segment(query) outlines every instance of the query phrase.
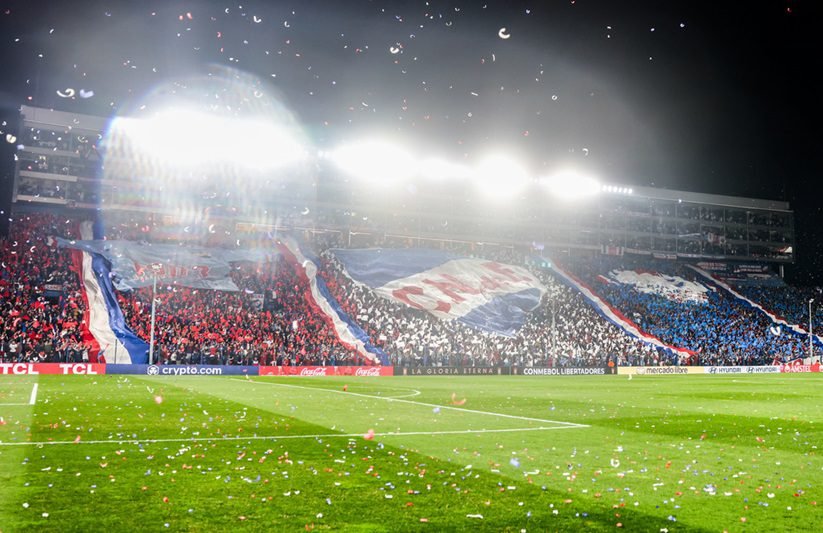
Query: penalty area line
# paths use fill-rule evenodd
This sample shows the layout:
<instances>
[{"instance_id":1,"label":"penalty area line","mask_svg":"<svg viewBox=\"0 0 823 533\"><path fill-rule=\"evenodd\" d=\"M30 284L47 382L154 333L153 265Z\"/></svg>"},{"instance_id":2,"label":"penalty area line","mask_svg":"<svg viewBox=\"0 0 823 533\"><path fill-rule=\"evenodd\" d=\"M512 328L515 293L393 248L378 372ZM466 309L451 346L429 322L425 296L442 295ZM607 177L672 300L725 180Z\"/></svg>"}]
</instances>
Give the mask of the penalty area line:
<instances>
[{"instance_id":1,"label":"penalty area line","mask_svg":"<svg viewBox=\"0 0 823 533\"><path fill-rule=\"evenodd\" d=\"M325 438L364 438L364 433L331 433L327 434L286 435L219 437L161 438L157 439L121 439L101 440L18 442L0 442L0 447L23 446L48 446L59 445L140 444L202 442L226 442L260 440L269 440L273 441L282 440L314 439ZM419 431L376 433L375 438L416 436L500 433L525 432L576 429L584 426L554 426L552 427L509 428L501 429L481 429L430 431Z\"/></svg>"},{"instance_id":2,"label":"penalty area line","mask_svg":"<svg viewBox=\"0 0 823 533\"><path fill-rule=\"evenodd\" d=\"M30 397L29 404L30 405L35 405L38 391L38 383L34 383Z\"/></svg>"},{"instance_id":3,"label":"penalty area line","mask_svg":"<svg viewBox=\"0 0 823 533\"><path fill-rule=\"evenodd\" d=\"M379 396L314 387L309 387L272 382L265 382L232 378L234 381L294 388L314 391L318 391L355 396L392 402L398 402L435 408L446 409L462 412L513 419L530 421L549 424L561 424L565 426L583 428L590 427L589 425L553 420L543 419L485 411L464 408L446 405L442 405L403 399Z\"/></svg>"}]
</instances>

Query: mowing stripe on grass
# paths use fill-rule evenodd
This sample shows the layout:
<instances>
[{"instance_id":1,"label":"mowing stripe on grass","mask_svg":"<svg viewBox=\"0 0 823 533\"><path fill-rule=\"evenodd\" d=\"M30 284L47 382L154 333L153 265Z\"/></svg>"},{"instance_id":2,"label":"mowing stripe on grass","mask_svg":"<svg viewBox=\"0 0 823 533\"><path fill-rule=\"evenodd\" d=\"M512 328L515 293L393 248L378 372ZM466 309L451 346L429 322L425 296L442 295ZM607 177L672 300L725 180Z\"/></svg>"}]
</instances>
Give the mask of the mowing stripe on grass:
<instances>
[{"instance_id":1,"label":"mowing stripe on grass","mask_svg":"<svg viewBox=\"0 0 823 533\"><path fill-rule=\"evenodd\" d=\"M157 443L230 441L296 439L339 438L364 438L364 433L332 433L330 434L284 435L232 437L201 437L179 438L141 439L124 439L76 441L5 442L0 442L0 447L21 446L71 445L126 444L148 444ZM375 433L375 438L412 436L431 435L475 434L498 433L576 429L589 426L555 426L551 427L544 427L466 430L426 431L399 432Z\"/></svg>"},{"instance_id":2,"label":"mowing stripe on grass","mask_svg":"<svg viewBox=\"0 0 823 533\"><path fill-rule=\"evenodd\" d=\"M315 391L320 391L346 395L351 396L356 396L393 402L398 402L435 408L446 409L475 414L530 421L554 424L560 424L570 427L585 428L591 426L587 425L554 420L542 419L492 412L469 409L454 406L434 404L409 400L342 391L338 390L270 382L265 382L232 378L233 380L241 382L287 387Z\"/></svg>"}]
</instances>

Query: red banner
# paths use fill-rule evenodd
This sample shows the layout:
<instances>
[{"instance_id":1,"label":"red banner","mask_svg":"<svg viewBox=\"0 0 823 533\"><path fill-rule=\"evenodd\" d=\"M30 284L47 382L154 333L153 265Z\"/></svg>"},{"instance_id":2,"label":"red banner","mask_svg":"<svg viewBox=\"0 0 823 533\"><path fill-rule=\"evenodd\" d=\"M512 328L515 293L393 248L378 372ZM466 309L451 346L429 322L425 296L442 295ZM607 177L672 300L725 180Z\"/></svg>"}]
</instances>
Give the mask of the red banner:
<instances>
[{"instance_id":1,"label":"red banner","mask_svg":"<svg viewBox=\"0 0 823 533\"><path fill-rule=\"evenodd\" d=\"M393 367L388 366L259 366L259 375L288 376L368 376L393 376Z\"/></svg>"},{"instance_id":2,"label":"red banner","mask_svg":"<svg viewBox=\"0 0 823 533\"><path fill-rule=\"evenodd\" d=\"M106 365L94 363L0 363L0 375L35 375L40 374L63 375L100 375L105 374Z\"/></svg>"},{"instance_id":3,"label":"red banner","mask_svg":"<svg viewBox=\"0 0 823 533\"><path fill-rule=\"evenodd\" d=\"M780 373L820 373L820 365L819 363L808 365L810 364L788 364L780 365Z\"/></svg>"}]
</instances>

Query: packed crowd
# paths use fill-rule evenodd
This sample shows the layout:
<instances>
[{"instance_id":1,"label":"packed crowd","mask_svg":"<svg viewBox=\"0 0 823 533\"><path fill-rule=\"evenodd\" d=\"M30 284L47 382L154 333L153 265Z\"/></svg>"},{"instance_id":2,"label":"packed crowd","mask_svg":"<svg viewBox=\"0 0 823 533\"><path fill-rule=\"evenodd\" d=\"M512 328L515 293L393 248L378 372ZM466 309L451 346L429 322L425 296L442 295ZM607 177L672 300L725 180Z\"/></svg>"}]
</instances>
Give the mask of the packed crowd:
<instances>
[{"instance_id":1,"label":"packed crowd","mask_svg":"<svg viewBox=\"0 0 823 533\"><path fill-rule=\"evenodd\" d=\"M476 330L458 321L443 321L429 314L385 299L348 279L332 248L346 245L339 232L313 235L313 245L321 251L321 275L342 307L390 357L395 366L537 366L560 367L685 364L765 364L804 356L804 338L774 328L764 314L743 305L723 290L708 291L704 303L674 301L662 295L639 291L627 284L599 282L599 278L616 268L637 268L625 258L570 261L567 267L642 329L669 344L698 352L694 358L682 359L633 338L599 315L577 291L560 282L550 270L532 269L547 289L543 301L513 338ZM160 284L156 297L155 352L159 361L166 364L330 365L364 363L358 355L341 344L327 322L305 297L307 286L293 265L279 259L267 263L235 263L231 276L240 291L224 292ZM82 324L85 307L77 276L71 269L72 253L58 248L49 236L76 238L76 222L40 213L16 216L9 237L0 241L0 361L88 361L90 345L84 341ZM790 322L803 324L808 319L806 302L818 292L784 288L747 287L743 292ZM129 327L142 339L150 338L151 288L117 294ZM486 246L468 242L439 243L439 247L461 255L480 257L513 264L524 264L524 253L510 247ZM139 240L163 239L163 221L121 221L106 228L111 238ZM207 224L198 243L215 245L237 244L238 238ZM699 283L692 271L667 261L650 267ZM384 236L354 245L415 246L418 242ZM244 244L267 241L244 234ZM823 319L823 312L817 310L815 320Z\"/></svg>"},{"instance_id":2,"label":"packed crowd","mask_svg":"<svg viewBox=\"0 0 823 533\"><path fill-rule=\"evenodd\" d=\"M608 362L628 364L659 364L665 355L627 335L597 314L578 293L557 281L548 271L534 271L547 290L540 307L530 314L524 326L511 338L481 331L457 321L443 321L424 311L414 309L378 296L368 288L356 284L347 277L331 249L323 251L321 273L334 296L341 302L345 311L358 322L375 342L391 356L394 365L410 367L419 366L502 366L581 367L606 366ZM502 250L494 259L512 262L514 252Z\"/></svg>"},{"instance_id":3,"label":"packed crowd","mask_svg":"<svg viewBox=\"0 0 823 533\"><path fill-rule=\"evenodd\" d=\"M697 359L688 363L707 365L755 365L770 364L776 360L791 360L804 356L804 338L786 332L774 334L771 321L762 313L745 305L723 290L707 290L705 302L678 301L662 294L640 291L629 284L603 282L612 270L630 270L639 268L678 277L696 283L704 283L692 270L671 262L638 262L601 258L602 259L570 262L567 266L603 296L608 302L634 321L644 330L670 344L697 352Z\"/></svg>"},{"instance_id":4,"label":"packed crowd","mask_svg":"<svg viewBox=\"0 0 823 533\"><path fill-rule=\"evenodd\" d=\"M155 337L157 361L168 364L313 365L363 364L359 355L341 345L330 327L308 303L305 297L305 280L300 279L292 266L281 260L259 264L237 264L231 276L240 290L235 292L195 289L173 286L158 286L156 309ZM120 304L128 323L139 337L147 340L150 336L151 287L126 293L119 293ZM260 301L264 293L270 296Z\"/></svg>"},{"instance_id":5,"label":"packed crowd","mask_svg":"<svg viewBox=\"0 0 823 533\"><path fill-rule=\"evenodd\" d=\"M744 285L736 288L746 297L756 302L765 302L766 309L791 324L797 324L807 330L809 319L809 301L813 300L811 307L813 324L823 324L823 293L818 287L762 286Z\"/></svg>"},{"instance_id":6,"label":"packed crowd","mask_svg":"<svg viewBox=\"0 0 823 533\"><path fill-rule=\"evenodd\" d=\"M18 216L12 220L10 236L0 239L0 342L0 362L76 362L88 360L89 349L83 341L81 327L85 306L77 277L71 270L71 254L59 249L48 239L49 235L73 236L74 225L68 220L61 220L51 215L33 214Z\"/></svg>"}]
</instances>

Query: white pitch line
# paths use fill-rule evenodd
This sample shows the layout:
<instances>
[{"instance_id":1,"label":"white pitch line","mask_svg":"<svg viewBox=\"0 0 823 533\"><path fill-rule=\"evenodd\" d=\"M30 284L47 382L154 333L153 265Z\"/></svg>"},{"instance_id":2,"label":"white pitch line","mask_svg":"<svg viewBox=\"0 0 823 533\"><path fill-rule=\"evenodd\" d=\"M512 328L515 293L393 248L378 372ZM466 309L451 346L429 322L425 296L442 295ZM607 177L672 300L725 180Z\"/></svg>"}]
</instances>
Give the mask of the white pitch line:
<instances>
[{"instance_id":1,"label":"white pitch line","mask_svg":"<svg viewBox=\"0 0 823 533\"><path fill-rule=\"evenodd\" d=\"M321 391L360 397L405 403L429 407L444 409L449 409L462 412L522 420L554 424L562 424L571 427L591 427L588 425L560 421L534 418L508 414L468 409L453 406L434 404L409 400L362 394L360 393L346 392L337 390L269 382L264 382L231 378L237 381L268 385L296 388L315 391Z\"/></svg>"},{"instance_id":2,"label":"white pitch line","mask_svg":"<svg viewBox=\"0 0 823 533\"><path fill-rule=\"evenodd\" d=\"M384 398L391 399L399 399L412 397L419 396L421 392L416 392L418 393L414 393L396 396L387 396Z\"/></svg>"},{"instance_id":3,"label":"white pitch line","mask_svg":"<svg viewBox=\"0 0 823 533\"><path fill-rule=\"evenodd\" d=\"M384 398L391 399L395 399L411 397L419 396L421 393L421 391L414 389L409 389L413 391L412 393L395 396L384 396Z\"/></svg>"},{"instance_id":4,"label":"white pitch line","mask_svg":"<svg viewBox=\"0 0 823 533\"><path fill-rule=\"evenodd\" d=\"M32 404L28 403L0 403L0 407L11 406L28 406Z\"/></svg>"},{"instance_id":5,"label":"white pitch line","mask_svg":"<svg viewBox=\"0 0 823 533\"><path fill-rule=\"evenodd\" d=\"M236 437L200 437L156 439L128 439L64 441L18 442L0 442L0 447L17 446L76 445L84 444L88 445L107 444L142 444L188 442L196 442L266 440L281 440L332 438L365 438L363 433L333 433L329 434L289 435L254 436ZM578 426L556 426L551 427L461 430L427 431L397 432L377 433L374 438L415 436L438 435L471 434L498 433L576 429Z\"/></svg>"},{"instance_id":6,"label":"white pitch line","mask_svg":"<svg viewBox=\"0 0 823 533\"><path fill-rule=\"evenodd\" d=\"M35 405L38 389L38 383L34 383L29 402L29 405Z\"/></svg>"}]
</instances>

